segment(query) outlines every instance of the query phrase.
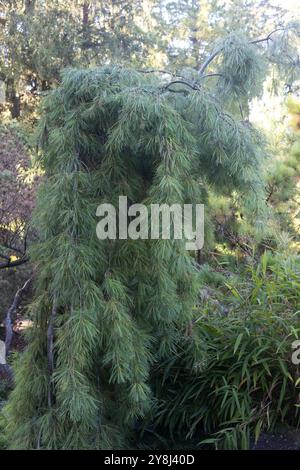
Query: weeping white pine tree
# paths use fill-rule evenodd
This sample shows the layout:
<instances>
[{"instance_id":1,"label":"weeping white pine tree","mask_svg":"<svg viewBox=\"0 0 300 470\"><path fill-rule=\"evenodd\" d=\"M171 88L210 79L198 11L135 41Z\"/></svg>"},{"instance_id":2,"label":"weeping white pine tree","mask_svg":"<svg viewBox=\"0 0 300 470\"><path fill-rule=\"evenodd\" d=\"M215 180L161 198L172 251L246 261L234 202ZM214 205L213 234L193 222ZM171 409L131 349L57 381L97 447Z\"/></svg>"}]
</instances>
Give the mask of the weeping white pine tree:
<instances>
[{"instance_id":1,"label":"weeping white pine tree","mask_svg":"<svg viewBox=\"0 0 300 470\"><path fill-rule=\"evenodd\" d=\"M233 33L217 48L198 73L188 72L170 79L166 74L138 72L130 69L107 66L91 70L71 70L64 73L60 87L50 93L44 104L44 116L41 126L41 165L45 172L45 179L40 189L35 217L40 239L30 254L36 266L35 299L29 308L35 322L28 334L28 346L15 370L16 385L6 408L8 438L14 448L83 449L119 448L126 446L135 422L142 419L156 404L151 385L151 372L177 353L179 347L185 350L191 369L203 353L200 339L193 330L193 307L196 303L199 284L194 255L185 250L185 240L98 240L96 233L96 206L105 202L118 206L119 195L127 196L129 204L142 203L148 206L153 203L205 203L209 186L220 192L238 192L258 207L263 198L262 166L264 158L261 136L239 112L245 113L250 99L260 92L267 65L265 42L253 43ZM215 73L206 73L214 64L218 67Z\"/></svg>"}]
</instances>

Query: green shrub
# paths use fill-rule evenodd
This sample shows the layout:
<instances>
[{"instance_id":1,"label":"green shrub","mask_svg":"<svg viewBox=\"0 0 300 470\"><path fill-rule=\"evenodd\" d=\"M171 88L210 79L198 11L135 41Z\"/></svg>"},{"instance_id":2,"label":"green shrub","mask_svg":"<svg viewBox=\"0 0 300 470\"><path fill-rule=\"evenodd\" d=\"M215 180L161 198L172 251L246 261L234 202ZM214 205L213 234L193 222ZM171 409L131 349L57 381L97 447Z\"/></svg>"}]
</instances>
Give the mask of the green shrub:
<instances>
[{"instance_id":1,"label":"green shrub","mask_svg":"<svg viewBox=\"0 0 300 470\"><path fill-rule=\"evenodd\" d=\"M262 430L272 430L279 421L297 427L300 423L299 412L299 368L292 363L292 342L299 337L300 327L298 307L300 301L300 265L298 260L287 261L264 254L257 269L252 269L247 285L242 284L240 291L228 284L228 291L239 301L227 315L200 315L195 321L192 335L186 337L186 343L182 345L181 354L168 361L157 372L157 388L158 404L155 417L156 427L167 427L171 435L175 433L184 434L186 438L191 438L201 431L210 436L201 444L214 444L216 448L245 449L249 448L251 437L257 440Z\"/></svg>"}]
</instances>

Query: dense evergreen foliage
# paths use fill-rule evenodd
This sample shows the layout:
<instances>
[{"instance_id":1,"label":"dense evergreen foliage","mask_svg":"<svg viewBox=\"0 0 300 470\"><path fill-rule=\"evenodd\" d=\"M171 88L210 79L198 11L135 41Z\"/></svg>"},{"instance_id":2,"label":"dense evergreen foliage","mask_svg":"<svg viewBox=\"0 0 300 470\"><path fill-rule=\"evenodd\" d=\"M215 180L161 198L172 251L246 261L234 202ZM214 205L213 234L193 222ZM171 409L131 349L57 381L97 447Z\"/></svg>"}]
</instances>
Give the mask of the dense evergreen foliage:
<instances>
[{"instance_id":1,"label":"dense evergreen foliage","mask_svg":"<svg viewBox=\"0 0 300 470\"><path fill-rule=\"evenodd\" d=\"M6 388L0 372L0 449L114 449L144 447L150 434L163 443L195 439L197 444L219 448L248 448L261 432L274 429L279 422L299 427L299 373L291 359L291 344L299 336L299 239L296 215L298 206L299 144L297 135L276 134L280 145L267 143L264 133L250 122L254 99L284 84L290 93L299 74L299 26L295 21L283 26L279 19L282 11L264 1L263 12L255 22L257 1L248 2L240 18L233 0L226 7L218 0L175 2L149 0L112 2L8 0L0 17L0 35L5 46L0 49L0 73L6 88L6 102L0 105L2 120L21 119L28 135L40 117L35 149L24 145L18 123L0 126L0 158L1 198L0 227L2 258L6 260L0 286L8 282L8 274L24 281L33 270L34 296L26 310L26 317L25 350L6 357L13 365L15 383ZM102 202L117 206L121 195L127 196L129 204L205 204L205 245L199 252L187 252L184 239L97 239L97 208ZM14 297L10 316L6 316L6 328L13 336L16 311L24 301L19 289ZM299 104L291 99L288 103L296 134L299 126ZM35 198L37 175L43 174L32 222L30 218ZM19 273L10 270L28 261L30 255L30 267ZM2 237L8 233L17 242L11 247ZM265 35L259 35L261 23L272 26ZM174 234L177 220L170 218L170 233ZM36 106L41 94L46 95L38 112ZM243 22L249 37L237 30ZM9 300L1 303L7 315L11 294ZM27 253L28 226L32 233ZM141 227L152 220L141 219Z\"/></svg>"},{"instance_id":2,"label":"dense evergreen foliage","mask_svg":"<svg viewBox=\"0 0 300 470\"><path fill-rule=\"evenodd\" d=\"M142 418L153 405L153 396L150 378L153 365L172 357L185 342L193 355L202 354L201 340L192 334L193 312L199 288L199 279L193 257L185 250L183 240L123 240L100 242L96 237L96 207L101 202L117 203L119 195L125 194L131 203L169 203L206 202L208 184L221 192L235 190L258 201L263 187L262 172L263 154L260 137L248 122L241 122L223 108L224 86L229 103L236 96L250 96L256 92L261 68L256 64L261 60L254 46L233 34L224 45L220 66L221 76L214 88L206 88L201 77L192 84L181 79L171 82L146 74L116 67L105 67L88 71L69 71L64 74L61 86L49 95L44 106L44 118L41 128L40 142L42 147L41 164L45 171L46 179L40 190L35 221L41 240L35 245L32 255L38 270L35 301L30 308L35 321L28 348L18 365L16 384L7 407L11 440L16 448L103 448L121 446L120 441L138 418Z\"/></svg>"}]
</instances>

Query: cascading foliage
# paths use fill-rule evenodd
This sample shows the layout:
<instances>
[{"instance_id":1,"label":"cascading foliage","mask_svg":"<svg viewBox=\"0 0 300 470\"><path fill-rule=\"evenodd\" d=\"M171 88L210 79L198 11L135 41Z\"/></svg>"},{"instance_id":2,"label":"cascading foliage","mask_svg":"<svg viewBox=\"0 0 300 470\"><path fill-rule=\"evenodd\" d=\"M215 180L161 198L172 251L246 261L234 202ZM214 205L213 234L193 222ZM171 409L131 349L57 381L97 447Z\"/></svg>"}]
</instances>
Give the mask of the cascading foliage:
<instances>
[{"instance_id":1,"label":"cascading foliage","mask_svg":"<svg viewBox=\"0 0 300 470\"><path fill-rule=\"evenodd\" d=\"M208 188L229 192L234 190L251 196L261 190L261 165L263 158L260 137L250 125L226 111L218 95L219 85L212 81L209 89L201 78L192 86L183 80L170 83L167 79L127 69L107 66L91 70L71 70L64 73L61 86L49 94L45 102L40 141L42 150L40 162L46 174L39 193L35 221L40 237L32 252L37 274L35 299L30 308L35 323L28 333L28 346L17 367L15 388L6 407L9 440L14 448L85 449L120 448L127 445L133 425L156 406L151 387L151 373L181 349L189 352L190 370L204 354L200 339L193 333L193 307L197 301L199 282L194 256L186 250L184 240L99 240L96 235L96 207L105 201L118 206L119 195L127 195L129 203L206 203ZM237 80L242 80L242 66L238 68ZM235 86L233 99L240 87Z\"/></svg>"}]
</instances>

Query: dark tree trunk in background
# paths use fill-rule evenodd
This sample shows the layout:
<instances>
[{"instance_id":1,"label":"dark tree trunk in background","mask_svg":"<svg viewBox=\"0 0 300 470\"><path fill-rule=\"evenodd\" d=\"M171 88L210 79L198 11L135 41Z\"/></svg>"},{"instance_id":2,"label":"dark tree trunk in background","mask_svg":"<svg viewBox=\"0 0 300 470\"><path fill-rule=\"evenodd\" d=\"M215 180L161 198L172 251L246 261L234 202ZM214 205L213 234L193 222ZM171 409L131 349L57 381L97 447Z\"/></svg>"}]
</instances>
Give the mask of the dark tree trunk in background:
<instances>
[{"instance_id":1,"label":"dark tree trunk in background","mask_svg":"<svg viewBox=\"0 0 300 470\"><path fill-rule=\"evenodd\" d=\"M13 90L11 97L11 104L12 102L11 111L11 115L13 119L16 118L16 119L20 117L20 96L14 91Z\"/></svg>"},{"instance_id":2,"label":"dark tree trunk in background","mask_svg":"<svg viewBox=\"0 0 300 470\"><path fill-rule=\"evenodd\" d=\"M25 0L25 6L24 10L25 14L29 14L33 13L35 6L36 0Z\"/></svg>"},{"instance_id":3,"label":"dark tree trunk in background","mask_svg":"<svg viewBox=\"0 0 300 470\"><path fill-rule=\"evenodd\" d=\"M84 1L82 8L83 17L82 18L82 22L83 42L83 47L87 49L90 45L91 40L89 19L90 9L90 2L88 1Z\"/></svg>"},{"instance_id":4,"label":"dark tree trunk in background","mask_svg":"<svg viewBox=\"0 0 300 470\"><path fill-rule=\"evenodd\" d=\"M19 118L20 114L20 95L17 93L15 85L14 79L7 79L6 84L6 99L10 104L10 110L12 119L17 118Z\"/></svg>"}]
</instances>

